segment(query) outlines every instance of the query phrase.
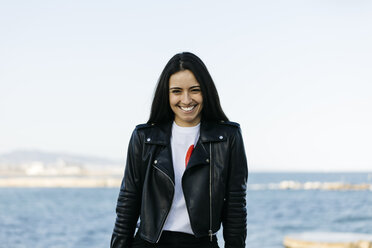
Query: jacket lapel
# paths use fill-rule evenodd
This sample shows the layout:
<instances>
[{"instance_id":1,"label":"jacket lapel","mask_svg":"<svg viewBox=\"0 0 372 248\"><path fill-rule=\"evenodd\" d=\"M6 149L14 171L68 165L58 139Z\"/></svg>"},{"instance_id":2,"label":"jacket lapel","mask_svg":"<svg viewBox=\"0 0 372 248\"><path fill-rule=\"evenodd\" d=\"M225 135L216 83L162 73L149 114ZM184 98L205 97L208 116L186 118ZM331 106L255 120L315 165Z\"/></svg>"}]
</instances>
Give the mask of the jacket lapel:
<instances>
[{"instance_id":1,"label":"jacket lapel","mask_svg":"<svg viewBox=\"0 0 372 248\"><path fill-rule=\"evenodd\" d=\"M202 143L200 137L192 153L189 161L187 165L186 170L187 170L194 167L195 166L203 164L208 164L209 162L209 149L209 144L204 144Z\"/></svg>"},{"instance_id":2,"label":"jacket lapel","mask_svg":"<svg viewBox=\"0 0 372 248\"><path fill-rule=\"evenodd\" d=\"M157 167L159 169L172 179L173 184L175 180L174 177L174 172L172 159L172 155L170 141L172 122L168 122L166 123L159 124L148 130L150 130L145 139L146 144L158 145L157 149L157 155L154 156L153 166Z\"/></svg>"},{"instance_id":3,"label":"jacket lapel","mask_svg":"<svg viewBox=\"0 0 372 248\"><path fill-rule=\"evenodd\" d=\"M174 171L172 158L171 149L170 143L169 142L166 146L162 147L159 153L155 158L156 160L156 164L153 165L158 168L170 177L173 183L175 183L175 180Z\"/></svg>"},{"instance_id":4,"label":"jacket lapel","mask_svg":"<svg viewBox=\"0 0 372 248\"><path fill-rule=\"evenodd\" d=\"M203 121L201 122L200 131L200 136L196 146L191 156L188 164L186 169L189 169L194 167L198 165L209 164L210 158L210 146L212 142L221 142L226 140L226 137L221 133L217 123L207 122L208 121Z\"/></svg>"}]
</instances>

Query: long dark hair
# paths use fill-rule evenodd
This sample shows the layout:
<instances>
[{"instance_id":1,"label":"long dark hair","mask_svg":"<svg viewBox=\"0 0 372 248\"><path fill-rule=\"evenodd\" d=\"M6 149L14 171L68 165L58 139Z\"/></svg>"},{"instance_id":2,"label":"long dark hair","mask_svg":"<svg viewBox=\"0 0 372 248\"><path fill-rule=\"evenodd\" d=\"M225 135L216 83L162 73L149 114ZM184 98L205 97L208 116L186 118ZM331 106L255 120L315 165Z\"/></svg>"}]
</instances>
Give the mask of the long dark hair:
<instances>
[{"instance_id":1,"label":"long dark hair","mask_svg":"<svg viewBox=\"0 0 372 248\"><path fill-rule=\"evenodd\" d=\"M171 75L177 72L188 69L193 73L200 85L203 98L203 107L201 113L201 121L228 121L227 117L222 110L217 90L213 81L205 65L199 57L189 52L184 52L175 55L169 60L161 74L156 87L153 100L149 119L147 123L162 123L174 120L174 114L170 107L169 100L169 79Z\"/></svg>"}]
</instances>

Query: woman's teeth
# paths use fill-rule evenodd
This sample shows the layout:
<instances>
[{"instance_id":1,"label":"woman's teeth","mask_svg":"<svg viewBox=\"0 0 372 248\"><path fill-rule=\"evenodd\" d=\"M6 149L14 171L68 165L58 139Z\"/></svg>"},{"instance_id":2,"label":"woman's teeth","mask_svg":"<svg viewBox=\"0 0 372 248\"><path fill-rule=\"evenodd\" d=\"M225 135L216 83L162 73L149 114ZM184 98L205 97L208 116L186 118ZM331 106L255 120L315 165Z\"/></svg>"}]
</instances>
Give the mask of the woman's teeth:
<instances>
[{"instance_id":1,"label":"woman's teeth","mask_svg":"<svg viewBox=\"0 0 372 248\"><path fill-rule=\"evenodd\" d=\"M186 107L182 107L180 106L181 109L185 111L192 111L190 110L194 109L195 105L194 106Z\"/></svg>"}]
</instances>

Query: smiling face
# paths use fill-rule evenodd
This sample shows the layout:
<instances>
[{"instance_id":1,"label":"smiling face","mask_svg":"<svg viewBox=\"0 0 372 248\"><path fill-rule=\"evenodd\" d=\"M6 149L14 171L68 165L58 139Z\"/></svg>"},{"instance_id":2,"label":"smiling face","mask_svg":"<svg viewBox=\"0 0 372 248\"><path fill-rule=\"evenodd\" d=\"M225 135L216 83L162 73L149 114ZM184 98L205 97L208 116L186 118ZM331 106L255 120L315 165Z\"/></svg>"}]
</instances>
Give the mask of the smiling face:
<instances>
[{"instance_id":1,"label":"smiling face","mask_svg":"<svg viewBox=\"0 0 372 248\"><path fill-rule=\"evenodd\" d=\"M195 126L200 122L201 118L201 113L203 106L203 99L201 90L200 85L196 79L193 73L189 70L182 70L171 75L169 81L169 98L170 106L175 115L175 121L177 125L186 127Z\"/></svg>"}]
</instances>

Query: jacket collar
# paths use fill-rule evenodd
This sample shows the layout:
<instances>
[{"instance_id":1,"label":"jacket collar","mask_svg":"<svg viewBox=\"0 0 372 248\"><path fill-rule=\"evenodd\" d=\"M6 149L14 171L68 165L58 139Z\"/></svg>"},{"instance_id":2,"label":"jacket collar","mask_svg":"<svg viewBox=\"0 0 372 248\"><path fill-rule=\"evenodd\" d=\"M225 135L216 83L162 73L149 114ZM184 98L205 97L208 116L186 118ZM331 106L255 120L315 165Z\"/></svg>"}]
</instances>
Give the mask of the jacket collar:
<instances>
[{"instance_id":1,"label":"jacket collar","mask_svg":"<svg viewBox=\"0 0 372 248\"><path fill-rule=\"evenodd\" d=\"M172 125L173 121L159 124L153 124L157 126L151 130L146 138L145 142L151 144L165 145L169 144L171 135ZM219 124L216 122L205 121L201 121L200 130L200 139L202 143L219 141L223 141L227 138L223 134L219 128Z\"/></svg>"},{"instance_id":2,"label":"jacket collar","mask_svg":"<svg viewBox=\"0 0 372 248\"><path fill-rule=\"evenodd\" d=\"M206 122L201 122L200 135L201 140L203 143L207 142L211 142L222 141L226 140L226 137L222 133L220 124L218 122L214 122L204 121Z\"/></svg>"}]
</instances>

